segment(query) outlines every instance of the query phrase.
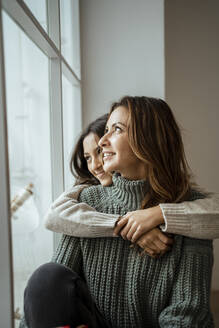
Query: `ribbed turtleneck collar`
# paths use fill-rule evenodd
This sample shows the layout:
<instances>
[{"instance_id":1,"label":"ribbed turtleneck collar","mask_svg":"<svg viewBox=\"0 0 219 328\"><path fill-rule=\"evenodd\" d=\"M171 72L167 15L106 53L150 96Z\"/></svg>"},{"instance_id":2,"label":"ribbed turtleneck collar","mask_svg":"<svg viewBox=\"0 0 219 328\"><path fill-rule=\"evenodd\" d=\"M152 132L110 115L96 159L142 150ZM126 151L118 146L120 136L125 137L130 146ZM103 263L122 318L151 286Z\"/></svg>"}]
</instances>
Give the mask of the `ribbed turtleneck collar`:
<instances>
[{"instance_id":1,"label":"ribbed turtleneck collar","mask_svg":"<svg viewBox=\"0 0 219 328\"><path fill-rule=\"evenodd\" d=\"M140 208L141 202L149 187L148 182L144 180L129 180L125 178L123 178L120 174L116 173L113 176L113 198L120 202L125 203L130 205L131 209L135 203L136 204L136 208Z\"/></svg>"}]
</instances>

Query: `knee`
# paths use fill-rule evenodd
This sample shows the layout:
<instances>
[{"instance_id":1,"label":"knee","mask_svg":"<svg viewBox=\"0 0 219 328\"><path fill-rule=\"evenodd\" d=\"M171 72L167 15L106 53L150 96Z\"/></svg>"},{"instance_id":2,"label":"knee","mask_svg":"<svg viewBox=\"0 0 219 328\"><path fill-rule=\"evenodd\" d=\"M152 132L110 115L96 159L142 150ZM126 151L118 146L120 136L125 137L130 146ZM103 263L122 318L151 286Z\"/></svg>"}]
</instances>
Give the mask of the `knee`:
<instances>
[{"instance_id":1,"label":"knee","mask_svg":"<svg viewBox=\"0 0 219 328\"><path fill-rule=\"evenodd\" d=\"M31 327L39 327L34 323L36 322L40 323L57 321L64 316L68 321L70 314L70 305L74 307L74 294L77 288L77 281L81 280L77 273L62 265L50 262L42 265L34 271L27 284L24 294L24 313L27 324ZM73 295L71 299L69 299L69 291L71 290Z\"/></svg>"}]
</instances>

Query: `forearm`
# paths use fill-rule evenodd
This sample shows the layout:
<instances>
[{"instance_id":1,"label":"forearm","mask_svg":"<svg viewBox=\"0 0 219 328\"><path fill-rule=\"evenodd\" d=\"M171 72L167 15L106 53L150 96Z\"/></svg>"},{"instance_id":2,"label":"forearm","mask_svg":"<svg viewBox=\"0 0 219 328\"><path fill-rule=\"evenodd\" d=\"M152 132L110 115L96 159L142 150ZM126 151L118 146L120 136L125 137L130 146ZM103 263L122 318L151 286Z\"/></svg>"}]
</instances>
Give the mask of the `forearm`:
<instances>
[{"instance_id":1,"label":"forearm","mask_svg":"<svg viewBox=\"0 0 219 328\"><path fill-rule=\"evenodd\" d=\"M70 205L68 209L62 210L58 209L51 211L47 213L45 225L47 229L51 230L55 232L63 233L71 236L80 237L112 237L115 224L118 218L118 215L114 215L96 212L95 210L84 203L79 203L81 204Z\"/></svg>"},{"instance_id":2,"label":"forearm","mask_svg":"<svg viewBox=\"0 0 219 328\"><path fill-rule=\"evenodd\" d=\"M118 218L118 215L99 213L95 209L84 203L79 203L77 200L79 192L86 186L77 186L71 190L62 194L51 206L48 211L45 217L45 227L50 230L55 232L62 233L72 236L79 237L113 237L113 229Z\"/></svg>"},{"instance_id":3,"label":"forearm","mask_svg":"<svg viewBox=\"0 0 219 328\"><path fill-rule=\"evenodd\" d=\"M160 204L161 209L164 217L165 224L160 227L165 232L184 235L189 237L207 239L212 239L219 238L219 195L217 194L208 198L200 199L188 202L185 202L177 204Z\"/></svg>"}]
</instances>

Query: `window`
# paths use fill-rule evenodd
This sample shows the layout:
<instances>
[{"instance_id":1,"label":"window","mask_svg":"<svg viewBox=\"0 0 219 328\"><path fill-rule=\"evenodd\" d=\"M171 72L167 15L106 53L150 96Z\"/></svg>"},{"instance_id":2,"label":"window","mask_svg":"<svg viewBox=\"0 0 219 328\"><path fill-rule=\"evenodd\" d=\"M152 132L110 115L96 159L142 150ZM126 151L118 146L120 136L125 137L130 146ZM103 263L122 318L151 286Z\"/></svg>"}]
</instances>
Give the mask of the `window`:
<instances>
[{"instance_id":1,"label":"window","mask_svg":"<svg viewBox=\"0 0 219 328\"><path fill-rule=\"evenodd\" d=\"M36 1L32 0L24 0L25 4L28 6L32 13L44 29L47 31L47 12L46 8L47 8L46 0L40 0Z\"/></svg>"},{"instance_id":2,"label":"window","mask_svg":"<svg viewBox=\"0 0 219 328\"><path fill-rule=\"evenodd\" d=\"M4 249L0 248L0 260L5 269L1 272L0 293L0 301L5 306L0 308L1 324L7 327L18 327L20 314L22 316L24 288L31 273L41 264L50 261L57 237L44 228L43 218L50 204L64 189L72 185L73 179L69 171L69 160L73 144L81 128L81 94L79 40L79 13L78 0L68 1L60 1L60 7L58 0L42 0L38 1L30 0L3 0L1 9L2 23L0 20L1 40L1 55L4 55L4 70L0 71L1 77L0 88L1 96L0 119L2 127L0 149L3 155L0 159L0 174L4 174L3 188L0 194L1 213L6 213L0 222L0 242L7 245L7 257ZM22 192L29 196L21 206L17 208L16 201ZM6 287L9 292L6 299L3 292ZM64 25L63 18L72 24ZM11 214L6 212L12 206ZM10 250L12 250L12 255L10 264ZM67 40L63 45L63 38ZM61 15L61 20L57 19Z\"/></svg>"},{"instance_id":3,"label":"window","mask_svg":"<svg viewBox=\"0 0 219 328\"><path fill-rule=\"evenodd\" d=\"M73 184L73 178L69 168L69 164L73 146L80 132L81 122L82 121L80 107L81 109L81 97L80 88L76 82L73 86L63 74L62 80L63 94L63 122L64 130L63 128L64 136L63 134L64 140L64 163L65 163L64 167L65 189L69 189Z\"/></svg>"},{"instance_id":4,"label":"window","mask_svg":"<svg viewBox=\"0 0 219 328\"><path fill-rule=\"evenodd\" d=\"M48 59L11 19L7 14L3 13L4 48L5 58L6 88L7 110L8 138L10 178L10 195L12 200L29 184L33 185L32 189L33 195L19 208L13 214L11 220L12 226L13 256L15 308L23 309L23 292L28 278L35 268L41 264L47 262L51 255L53 248L53 235L43 227L43 216L52 200L51 184L50 133L50 122L49 118L50 110L49 104L48 63Z\"/></svg>"}]
</instances>

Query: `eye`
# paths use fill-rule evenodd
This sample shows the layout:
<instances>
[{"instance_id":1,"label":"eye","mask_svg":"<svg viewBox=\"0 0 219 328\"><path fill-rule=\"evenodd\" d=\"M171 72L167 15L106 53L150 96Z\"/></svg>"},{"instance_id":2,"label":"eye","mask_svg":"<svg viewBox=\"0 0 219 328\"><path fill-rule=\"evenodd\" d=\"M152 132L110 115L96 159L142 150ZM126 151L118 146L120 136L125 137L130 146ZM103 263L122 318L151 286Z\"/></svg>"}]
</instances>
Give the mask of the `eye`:
<instances>
[{"instance_id":1,"label":"eye","mask_svg":"<svg viewBox=\"0 0 219 328\"><path fill-rule=\"evenodd\" d=\"M102 148L100 147L98 147L97 152L97 154L101 154L102 152Z\"/></svg>"},{"instance_id":2,"label":"eye","mask_svg":"<svg viewBox=\"0 0 219 328\"><path fill-rule=\"evenodd\" d=\"M104 131L104 135L108 133L109 129L106 127Z\"/></svg>"},{"instance_id":3,"label":"eye","mask_svg":"<svg viewBox=\"0 0 219 328\"><path fill-rule=\"evenodd\" d=\"M114 128L115 131L120 132L122 131L122 128L120 126L116 125Z\"/></svg>"},{"instance_id":4,"label":"eye","mask_svg":"<svg viewBox=\"0 0 219 328\"><path fill-rule=\"evenodd\" d=\"M87 155L84 156L84 157L87 162L91 159L91 157Z\"/></svg>"}]
</instances>

